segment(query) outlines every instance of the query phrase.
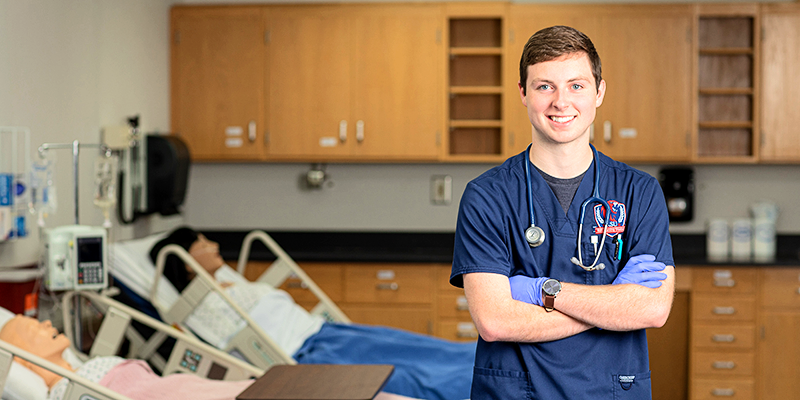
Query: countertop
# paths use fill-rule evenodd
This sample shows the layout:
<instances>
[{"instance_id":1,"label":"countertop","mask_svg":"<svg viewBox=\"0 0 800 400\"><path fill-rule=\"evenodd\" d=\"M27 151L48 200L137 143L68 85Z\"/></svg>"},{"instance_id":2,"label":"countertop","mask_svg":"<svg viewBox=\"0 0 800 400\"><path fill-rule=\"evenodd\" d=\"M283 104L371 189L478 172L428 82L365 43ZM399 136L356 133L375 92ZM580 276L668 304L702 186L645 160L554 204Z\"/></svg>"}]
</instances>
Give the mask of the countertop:
<instances>
[{"instance_id":1,"label":"countertop","mask_svg":"<svg viewBox=\"0 0 800 400\"><path fill-rule=\"evenodd\" d=\"M454 232L338 232L266 231L295 261L334 262L388 262L411 263L439 263L450 264L452 260L454 237ZM738 262L710 263L706 258L706 237L702 234L672 234L673 252L677 268L682 265L769 266L800 266L800 235L778 235L777 240L777 256L775 261L770 263ZM249 231L234 231L202 230L205 236L219 243L221 256L228 260L237 260L243 239ZM261 242L257 241L253 244L250 260L271 260L275 258Z\"/></svg>"}]
</instances>

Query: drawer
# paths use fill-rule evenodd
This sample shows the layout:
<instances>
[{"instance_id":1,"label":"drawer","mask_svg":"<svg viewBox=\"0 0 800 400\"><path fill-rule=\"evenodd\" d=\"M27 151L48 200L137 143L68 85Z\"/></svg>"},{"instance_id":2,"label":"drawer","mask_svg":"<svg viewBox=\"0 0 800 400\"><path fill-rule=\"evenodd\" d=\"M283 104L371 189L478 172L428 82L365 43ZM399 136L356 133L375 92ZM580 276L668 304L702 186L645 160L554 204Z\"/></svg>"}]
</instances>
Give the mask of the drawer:
<instances>
[{"instance_id":1,"label":"drawer","mask_svg":"<svg viewBox=\"0 0 800 400\"><path fill-rule=\"evenodd\" d=\"M424 334L433 334L432 312L429 308L410 307L372 306L350 305L345 304L340 306L342 310L353 322L363 324L385 326L392 327Z\"/></svg>"},{"instance_id":2,"label":"drawer","mask_svg":"<svg viewBox=\"0 0 800 400\"><path fill-rule=\"evenodd\" d=\"M695 379L692 384L691 395L691 400L717 400L721 399L742 400L755 400L754 387L754 382L750 379L708 379Z\"/></svg>"},{"instance_id":3,"label":"drawer","mask_svg":"<svg viewBox=\"0 0 800 400\"><path fill-rule=\"evenodd\" d=\"M692 300L692 317L694 321L715 322L727 321L746 322L751 322L755 321L756 309L756 304L755 297L747 295L743 296L697 294Z\"/></svg>"},{"instance_id":4,"label":"drawer","mask_svg":"<svg viewBox=\"0 0 800 400\"><path fill-rule=\"evenodd\" d=\"M346 265L344 275L344 298L345 302L362 303L393 303L426 304L432 303L434 290L433 267L414 264L383 264L381 265L359 266Z\"/></svg>"},{"instance_id":5,"label":"drawer","mask_svg":"<svg viewBox=\"0 0 800 400\"><path fill-rule=\"evenodd\" d=\"M343 300L342 291L342 267L337 265L302 265L301 267L309 276L332 301L339 302ZM287 292L299 303L310 303L315 304L316 298L299 279L295 276L291 276L279 287Z\"/></svg>"},{"instance_id":6,"label":"drawer","mask_svg":"<svg viewBox=\"0 0 800 400\"><path fill-rule=\"evenodd\" d=\"M697 351L692 354L692 370L694 375L699 375L716 378L739 377L752 377L754 373L755 360L755 356L753 352L736 353L728 352L707 352Z\"/></svg>"},{"instance_id":7,"label":"drawer","mask_svg":"<svg viewBox=\"0 0 800 400\"><path fill-rule=\"evenodd\" d=\"M761 271L761 280L760 284L761 302L763 306L772 307L781 307L800 308L800 268L771 268Z\"/></svg>"},{"instance_id":8,"label":"drawer","mask_svg":"<svg viewBox=\"0 0 800 400\"><path fill-rule=\"evenodd\" d=\"M437 324L436 335L444 339L460 341L475 341L478 337L478 333L474 324L470 321L439 321Z\"/></svg>"},{"instance_id":9,"label":"drawer","mask_svg":"<svg viewBox=\"0 0 800 400\"><path fill-rule=\"evenodd\" d=\"M462 293L452 293L440 294L438 297L437 314L438 318L447 317L471 320L471 316L469 312L466 296L464 295L462 289Z\"/></svg>"},{"instance_id":10,"label":"drawer","mask_svg":"<svg viewBox=\"0 0 800 400\"><path fill-rule=\"evenodd\" d=\"M712 268L694 268L692 274L692 285L693 291L697 293L732 294L751 294L755 293L757 274L757 270L753 268Z\"/></svg>"},{"instance_id":11,"label":"drawer","mask_svg":"<svg viewBox=\"0 0 800 400\"><path fill-rule=\"evenodd\" d=\"M692 331L692 346L696 348L703 348L711 350L721 350L725 349L738 350L753 350L755 342L755 327L752 325L716 325L694 324Z\"/></svg>"}]
</instances>

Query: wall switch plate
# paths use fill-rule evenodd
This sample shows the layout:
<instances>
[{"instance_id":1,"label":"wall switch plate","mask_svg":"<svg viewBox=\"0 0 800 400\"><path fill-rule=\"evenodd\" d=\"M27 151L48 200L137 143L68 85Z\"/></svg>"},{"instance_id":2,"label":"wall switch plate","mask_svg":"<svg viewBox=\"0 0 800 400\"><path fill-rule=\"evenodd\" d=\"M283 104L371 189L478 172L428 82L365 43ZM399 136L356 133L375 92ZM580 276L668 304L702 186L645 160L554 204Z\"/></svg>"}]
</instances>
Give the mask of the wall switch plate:
<instances>
[{"instance_id":1,"label":"wall switch plate","mask_svg":"<svg viewBox=\"0 0 800 400\"><path fill-rule=\"evenodd\" d=\"M431 185L430 190L431 198L431 202L436 205L449 205L452 200L452 178L447 175L433 175L431 178Z\"/></svg>"}]
</instances>

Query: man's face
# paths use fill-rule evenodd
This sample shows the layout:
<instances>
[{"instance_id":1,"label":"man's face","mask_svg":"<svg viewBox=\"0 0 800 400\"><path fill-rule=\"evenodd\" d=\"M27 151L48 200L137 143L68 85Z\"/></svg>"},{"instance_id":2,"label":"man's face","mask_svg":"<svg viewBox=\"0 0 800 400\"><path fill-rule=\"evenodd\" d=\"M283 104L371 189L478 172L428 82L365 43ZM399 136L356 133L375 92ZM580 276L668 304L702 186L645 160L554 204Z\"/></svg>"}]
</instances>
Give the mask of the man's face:
<instances>
[{"instance_id":1,"label":"man's face","mask_svg":"<svg viewBox=\"0 0 800 400\"><path fill-rule=\"evenodd\" d=\"M521 83L519 88L522 101L526 107L533 129L534 140L553 143L568 143L588 135L588 131L595 118L596 110L602 103L605 91L605 83L603 80L597 89L588 56L584 53L575 53L562 56L553 60L528 66L528 75L524 94Z\"/></svg>"},{"instance_id":2,"label":"man's face","mask_svg":"<svg viewBox=\"0 0 800 400\"><path fill-rule=\"evenodd\" d=\"M200 234L195 242L191 246L188 253L208 272L213 275L213 273L225 263L219 253L219 247L218 243L208 240L204 235ZM187 270L191 271L187 264Z\"/></svg>"},{"instance_id":3,"label":"man's face","mask_svg":"<svg viewBox=\"0 0 800 400\"><path fill-rule=\"evenodd\" d=\"M32 318L19 315L7 322L3 330L3 335L2 339L7 341L42 358L48 358L52 356L60 356L63 351L70 345L69 339L64 335L59 333L51 324L49 320L41 322Z\"/></svg>"}]
</instances>

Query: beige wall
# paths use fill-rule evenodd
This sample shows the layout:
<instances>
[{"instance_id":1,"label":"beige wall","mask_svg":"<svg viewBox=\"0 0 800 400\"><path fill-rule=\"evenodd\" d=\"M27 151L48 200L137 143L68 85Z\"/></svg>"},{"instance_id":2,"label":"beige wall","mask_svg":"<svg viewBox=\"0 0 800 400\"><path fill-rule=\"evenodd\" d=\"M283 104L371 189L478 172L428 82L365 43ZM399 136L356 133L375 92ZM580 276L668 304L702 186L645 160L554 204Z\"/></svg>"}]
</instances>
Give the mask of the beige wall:
<instances>
[{"instance_id":1,"label":"beige wall","mask_svg":"<svg viewBox=\"0 0 800 400\"><path fill-rule=\"evenodd\" d=\"M102 125L123 124L128 115L141 114L143 127L148 131L169 130L168 96L168 13L170 2L163 0L77 0L63 1L41 0L0 0L0 126L28 126L31 130L31 143L34 148L45 142L66 143L78 140L84 143L97 143ZM48 227L74 223L74 204L71 151L59 150L57 154L58 213L47 221ZM96 151L83 150L80 159L80 223L85 224L101 224L103 219L91 201L93 164ZM38 258L38 242L36 226L32 220L28 225L31 234L28 238L0 244L0 266L13 266L34 263ZM115 228L111 234L115 237L129 237L137 233L162 228L171 222L152 218L133 227Z\"/></svg>"}]
</instances>

